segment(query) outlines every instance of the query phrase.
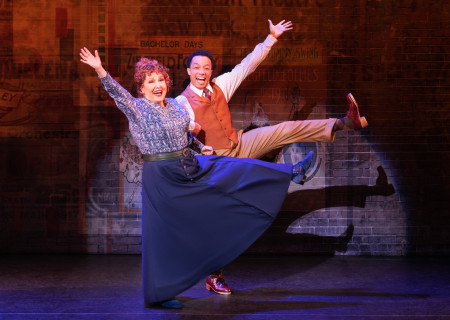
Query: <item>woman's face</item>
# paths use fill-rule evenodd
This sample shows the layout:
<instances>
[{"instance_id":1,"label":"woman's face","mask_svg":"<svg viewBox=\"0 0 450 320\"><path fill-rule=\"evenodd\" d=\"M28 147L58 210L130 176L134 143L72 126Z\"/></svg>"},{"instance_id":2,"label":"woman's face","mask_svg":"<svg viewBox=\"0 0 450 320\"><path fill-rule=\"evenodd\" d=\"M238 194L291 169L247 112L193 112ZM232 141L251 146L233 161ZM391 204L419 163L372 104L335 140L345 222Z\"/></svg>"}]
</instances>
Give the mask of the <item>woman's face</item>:
<instances>
[{"instance_id":1,"label":"woman's face","mask_svg":"<svg viewBox=\"0 0 450 320\"><path fill-rule=\"evenodd\" d=\"M157 73L150 73L152 74L147 74L145 79L141 87L141 91L143 96L147 99L154 103L164 106L164 100L167 93L167 86L163 74Z\"/></svg>"}]
</instances>

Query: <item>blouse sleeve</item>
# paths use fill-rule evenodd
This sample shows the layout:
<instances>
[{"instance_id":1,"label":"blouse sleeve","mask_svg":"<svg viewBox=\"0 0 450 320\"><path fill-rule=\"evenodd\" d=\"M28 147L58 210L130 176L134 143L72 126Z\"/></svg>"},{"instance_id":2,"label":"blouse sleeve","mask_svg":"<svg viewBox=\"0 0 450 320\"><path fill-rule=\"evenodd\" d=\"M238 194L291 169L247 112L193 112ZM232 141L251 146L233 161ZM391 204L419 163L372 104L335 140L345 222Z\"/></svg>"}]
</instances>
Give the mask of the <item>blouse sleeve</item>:
<instances>
[{"instance_id":1,"label":"blouse sleeve","mask_svg":"<svg viewBox=\"0 0 450 320\"><path fill-rule=\"evenodd\" d=\"M129 120L136 119L140 114L136 100L133 96L116 81L115 81L108 72L104 78L100 78L103 88L107 91L110 96L115 102L118 108L126 115Z\"/></svg>"}]
</instances>

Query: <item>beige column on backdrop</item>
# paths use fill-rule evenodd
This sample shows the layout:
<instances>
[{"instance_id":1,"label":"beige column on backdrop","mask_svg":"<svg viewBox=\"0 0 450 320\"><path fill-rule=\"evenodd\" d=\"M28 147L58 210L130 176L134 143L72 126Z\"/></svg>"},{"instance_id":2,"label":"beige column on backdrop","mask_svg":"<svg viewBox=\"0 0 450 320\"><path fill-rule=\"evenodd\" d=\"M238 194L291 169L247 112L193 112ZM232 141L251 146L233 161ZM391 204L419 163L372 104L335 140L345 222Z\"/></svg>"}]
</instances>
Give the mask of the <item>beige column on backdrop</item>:
<instances>
[{"instance_id":1,"label":"beige column on backdrop","mask_svg":"<svg viewBox=\"0 0 450 320\"><path fill-rule=\"evenodd\" d=\"M90 232L87 227L86 215L87 207L90 201L86 198L88 181L87 172L90 143L89 132L91 126L89 114L92 113L92 105L98 106L104 104L105 108L109 107L107 101L96 98L99 94L98 90L99 82L97 75L80 63L78 67L79 76L78 80L74 83L74 90L73 94L74 106L79 106L80 110L79 115L79 173L80 177L79 182L79 221L81 228L86 234ZM107 66L108 62L106 52L106 44L108 40L108 21L109 17L107 13L109 3L115 0L99 0L95 1L81 0L79 6L75 9L80 11L73 15L78 18L75 32L74 47L75 59L79 60L79 49L85 46L91 49L99 49L104 65ZM110 252L107 244L103 251ZM93 253L98 253L95 249ZM105 221L106 226L109 223Z\"/></svg>"}]
</instances>

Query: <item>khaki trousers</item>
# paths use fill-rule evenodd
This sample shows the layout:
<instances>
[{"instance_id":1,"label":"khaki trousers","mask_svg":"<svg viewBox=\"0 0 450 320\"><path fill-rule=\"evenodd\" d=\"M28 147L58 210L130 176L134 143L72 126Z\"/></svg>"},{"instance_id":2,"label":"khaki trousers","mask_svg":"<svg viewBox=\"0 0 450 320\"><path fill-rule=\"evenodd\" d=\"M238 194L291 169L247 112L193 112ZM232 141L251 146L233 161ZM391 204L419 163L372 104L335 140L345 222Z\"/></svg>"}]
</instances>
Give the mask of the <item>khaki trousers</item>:
<instances>
[{"instance_id":1,"label":"khaki trousers","mask_svg":"<svg viewBox=\"0 0 450 320\"><path fill-rule=\"evenodd\" d=\"M289 144L300 142L324 142L329 143L334 141L335 133L332 129L336 121L333 117L325 120L286 121L276 125L257 128L244 133L242 130L238 131L238 144L232 143L231 149L219 149L215 150L215 154L241 158L252 158L259 159L269 152Z\"/></svg>"}]
</instances>

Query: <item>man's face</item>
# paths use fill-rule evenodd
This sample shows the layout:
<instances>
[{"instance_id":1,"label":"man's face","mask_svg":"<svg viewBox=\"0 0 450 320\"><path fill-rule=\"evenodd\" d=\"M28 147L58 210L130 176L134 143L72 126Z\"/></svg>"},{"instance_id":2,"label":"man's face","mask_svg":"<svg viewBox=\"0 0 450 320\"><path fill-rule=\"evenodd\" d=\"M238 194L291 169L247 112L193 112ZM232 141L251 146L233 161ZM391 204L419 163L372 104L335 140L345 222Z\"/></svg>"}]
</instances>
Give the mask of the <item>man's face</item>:
<instances>
[{"instance_id":1,"label":"man's face","mask_svg":"<svg viewBox=\"0 0 450 320\"><path fill-rule=\"evenodd\" d=\"M212 65L211 61L208 57L204 56L195 56L192 60L189 68L187 68L187 72L190 77L191 83L198 89L202 90L206 88L209 83L212 73Z\"/></svg>"}]
</instances>

